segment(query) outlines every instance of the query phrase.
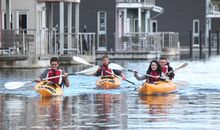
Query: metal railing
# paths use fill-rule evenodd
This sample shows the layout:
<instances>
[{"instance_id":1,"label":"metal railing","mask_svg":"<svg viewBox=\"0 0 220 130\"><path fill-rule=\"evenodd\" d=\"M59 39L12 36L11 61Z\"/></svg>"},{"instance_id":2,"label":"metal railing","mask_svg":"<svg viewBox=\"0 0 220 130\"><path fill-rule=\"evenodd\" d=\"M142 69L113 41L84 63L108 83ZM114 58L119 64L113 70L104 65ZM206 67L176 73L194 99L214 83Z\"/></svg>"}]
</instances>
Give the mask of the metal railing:
<instances>
[{"instance_id":1,"label":"metal railing","mask_svg":"<svg viewBox=\"0 0 220 130\"><path fill-rule=\"evenodd\" d=\"M60 43L60 39L59 39L61 34L55 33L54 34L54 39L56 42L51 44L55 44L53 45L49 45L52 46L50 53L60 55L63 53L63 55L85 55L83 54L90 55L94 55L95 53L95 41L96 37L95 33L74 33L68 34L70 33L64 33L64 45L63 52L60 51L63 50L59 47ZM71 42L67 41L71 39Z\"/></svg>"},{"instance_id":2,"label":"metal railing","mask_svg":"<svg viewBox=\"0 0 220 130\"><path fill-rule=\"evenodd\" d=\"M64 48L60 48L61 46L60 39L59 39L61 34L57 33L56 29L47 30L47 29L38 30L34 29L29 29L23 30L15 29L13 30L2 30L2 43L0 46L0 55L20 55L33 56L54 55L95 55L95 33L76 33L66 34L68 33L63 34L64 38L64 42L63 44ZM62 50L63 52L60 51Z\"/></svg>"},{"instance_id":3,"label":"metal railing","mask_svg":"<svg viewBox=\"0 0 220 130\"><path fill-rule=\"evenodd\" d=\"M116 0L116 3L140 3L144 4L155 5L155 0Z\"/></svg>"},{"instance_id":4,"label":"metal railing","mask_svg":"<svg viewBox=\"0 0 220 130\"><path fill-rule=\"evenodd\" d=\"M32 29L26 30L21 30L16 29L12 30L2 30L2 43L0 47L0 55L26 55L35 54L36 52L35 44L36 42L35 36L36 34L36 30Z\"/></svg>"},{"instance_id":5,"label":"metal railing","mask_svg":"<svg viewBox=\"0 0 220 130\"><path fill-rule=\"evenodd\" d=\"M155 51L161 51L162 48L166 47L175 48L179 48L179 35L178 33L170 32L159 32L155 33L127 33L123 35L118 35L120 36L117 40L116 38L117 44L116 51L137 51L139 52L144 51L142 52L150 51L148 52Z\"/></svg>"}]
</instances>

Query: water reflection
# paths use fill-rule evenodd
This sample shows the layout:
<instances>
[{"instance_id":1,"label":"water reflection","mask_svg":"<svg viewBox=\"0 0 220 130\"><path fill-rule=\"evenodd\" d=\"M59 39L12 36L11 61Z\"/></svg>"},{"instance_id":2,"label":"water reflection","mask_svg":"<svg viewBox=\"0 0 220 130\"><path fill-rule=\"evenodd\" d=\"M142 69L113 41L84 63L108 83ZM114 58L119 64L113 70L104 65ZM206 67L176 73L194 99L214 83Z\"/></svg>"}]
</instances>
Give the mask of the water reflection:
<instances>
[{"instance_id":1,"label":"water reflection","mask_svg":"<svg viewBox=\"0 0 220 130\"><path fill-rule=\"evenodd\" d=\"M35 128L45 128L49 127L53 130L59 130L62 126L62 97L61 97L57 96L59 97L45 98L39 98L35 105L36 111L36 121L32 124L39 124L36 126L32 126Z\"/></svg>"},{"instance_id":2,"label":"water reflection","mask_svg":"<svg viewBox=\"0 0 220 130\"><path fill-rule=\"evenodd\" d=\"M172 107L175 102L176 99L177 101L178 96L175 94L166 94L168 95L154 96L140 96L140 98L143 104L145 104L148 110L148 113L150 116L148 120L148 122L161 122L169 120L167 118L167 117L169 113L170 108L172 108Z\"/></svg>"}]
</instances>

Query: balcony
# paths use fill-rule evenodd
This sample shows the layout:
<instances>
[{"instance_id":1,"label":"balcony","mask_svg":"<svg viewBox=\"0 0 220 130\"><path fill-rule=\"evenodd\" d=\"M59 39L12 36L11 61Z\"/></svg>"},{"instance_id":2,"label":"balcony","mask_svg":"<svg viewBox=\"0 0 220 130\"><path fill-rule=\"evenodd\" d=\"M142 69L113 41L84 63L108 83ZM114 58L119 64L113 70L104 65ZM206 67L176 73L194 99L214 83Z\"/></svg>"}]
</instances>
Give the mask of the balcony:
<instances>
[{"instance_id":1,"label":"balcony","mask_svg":"<svg viewBox=\"0 0 220 130\"><path fill-rule=\"evenodd\" d=\"M119 8L139 8L148 9L153 7L154 5L155 7L155 0L116 0L116 7Z\"/></svg>"},{"instance_id":2,"label":"balcony","mask_svg":"<svg viewBox=\"0 0 220 130\"><path fill-rule=\"evenodd\" d=\"M208 10L208 14L205 16L208 18L220 18L220 11L219 7L215 5L211 5Z\"/></svg>"}]
</instances>

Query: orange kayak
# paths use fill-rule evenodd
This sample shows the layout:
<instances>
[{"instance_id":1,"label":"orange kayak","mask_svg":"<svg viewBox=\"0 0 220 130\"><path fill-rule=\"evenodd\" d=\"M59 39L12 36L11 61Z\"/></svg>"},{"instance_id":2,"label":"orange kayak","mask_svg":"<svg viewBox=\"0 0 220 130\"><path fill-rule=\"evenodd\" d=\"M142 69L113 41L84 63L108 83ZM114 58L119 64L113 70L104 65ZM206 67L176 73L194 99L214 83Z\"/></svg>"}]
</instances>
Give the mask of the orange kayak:
<instances>
[{"instance_id":1,"label":"orange kayak","mask_svg":"<svg viewBox=\"0 0 220 130\"><path fill-rule=\"evenodd\" d=\"M166 94L171 93L175 91L176 89L176 84L171 81L159 81L153 84L145 82L138 90L139 94L144 95L151 95Z\"/></svg>"},{"instance_id":2,"label":"orange kayak","mask_svg":"<svg viewBox=\"0 0 220 130\"><path fill-rule=\"evenodd\" d=\"M63 91L61 87L59 85L53 84L54 85L47 84L50 82L46 81L42 81L38 83L37 83L34 88L35 88L36 92L40 94L42 98L43 97L48 97L55 96L59 96L63 95Z\"/></svg>"},{"instance_id":3,"label":"orange kayak","mask_svg":"<svg viewBox=\"0 0 220 130\"><path fill-rule=\"evenodd\" d=\"M103 89L115 89L120 87L121 83L121 81L116 77L112 78L114 79L110 78L105 78L103 79L99 78L96 82L96 86Z\"/></svg>"}]
</instances>

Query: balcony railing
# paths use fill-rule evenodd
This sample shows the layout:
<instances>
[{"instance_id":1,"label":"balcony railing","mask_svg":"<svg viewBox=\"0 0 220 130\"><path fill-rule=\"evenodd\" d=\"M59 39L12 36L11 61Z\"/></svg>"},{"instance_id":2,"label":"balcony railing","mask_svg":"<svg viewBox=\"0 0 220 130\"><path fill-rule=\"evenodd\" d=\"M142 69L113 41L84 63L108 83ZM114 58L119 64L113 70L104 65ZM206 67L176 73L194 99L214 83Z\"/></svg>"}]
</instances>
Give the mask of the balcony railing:
<instances>
[{"instance_id":1,"label":"balcony railing","mask_svg":"<svg viewBox=\"0 0 220 130\"><path fill-rule=\"evenodd\" d=\"M116 3L139 3L151 5L155 5L155 0L116 0Z\"/></svg>"},{"instance_id":2,"label":"balcony railing","mask_svg":"<svg viewBox=\"0 0 220 130\"><path fill-rule=\"evenodd\" d=\"M46 29L39 30L33 29L26 29L18 30L20 29L17 29L13 30L2 30L2 44L0 44L0 55L15 55L20 56L18 55L26 56L30 56L57 55L94 55L95 53L95 33L77 33L79 34L73 33L70 34L66 33L62 34L63 36L64 34L64 48L61 48L60 37L61 34L56 31L58 30L54 29L50 30ZM68 40L71 36L71 42L68 42ZM62 50L63 52L60 51Z\"/></svg>"},{"instance_id":3,"label":"balcony railing","mask_svg":"<svg viewBox=\"0 0 220 130\"><path fill-rule=\"evenodd\" d=\"M121 36L117 39L116 38L117 44L116 51L131 51L144 52L149 51L147 52L156 51L161 51L161 49L165 47L174 48L179 48L179 35L178 33L170 32L159 32L155 33L127 33L123 35L119 35Z\"/></svg>"}]
</instances>

